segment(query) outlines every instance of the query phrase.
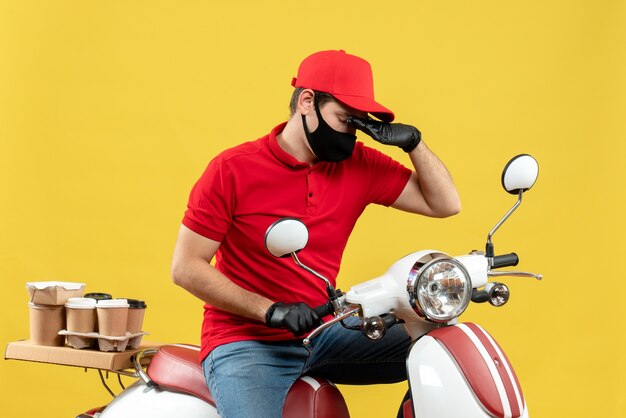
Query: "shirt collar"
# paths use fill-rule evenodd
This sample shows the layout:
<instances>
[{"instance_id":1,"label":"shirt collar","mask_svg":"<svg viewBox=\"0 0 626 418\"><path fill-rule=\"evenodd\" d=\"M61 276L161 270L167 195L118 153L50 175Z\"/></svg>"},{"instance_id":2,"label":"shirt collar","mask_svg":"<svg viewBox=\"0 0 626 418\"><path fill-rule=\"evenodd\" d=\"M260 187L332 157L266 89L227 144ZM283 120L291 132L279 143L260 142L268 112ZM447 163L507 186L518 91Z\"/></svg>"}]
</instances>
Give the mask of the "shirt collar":
<instances>
[{"instance_id":1,"label":"shirt collar","mask_svg":"<svg viewBox=\"0 0 626 418\"><path fill-rule=\"evenodd\" d=\"M283 150L280 146L277 141L276 136L283 131L287 123L288 122L284 122L272 129L269 135L269 148L276 158L284 164L292 168L309 167L309 164L299 161L294 157L290 154Z\"/></svg>"}]
</instances>

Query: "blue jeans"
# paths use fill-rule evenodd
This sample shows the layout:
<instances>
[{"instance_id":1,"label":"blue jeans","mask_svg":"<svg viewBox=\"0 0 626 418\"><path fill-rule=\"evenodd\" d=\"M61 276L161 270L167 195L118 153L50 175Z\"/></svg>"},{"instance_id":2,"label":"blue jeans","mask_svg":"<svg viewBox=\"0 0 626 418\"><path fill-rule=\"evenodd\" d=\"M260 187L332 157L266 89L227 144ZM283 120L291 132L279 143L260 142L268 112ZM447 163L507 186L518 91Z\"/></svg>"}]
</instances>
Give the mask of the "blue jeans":
<instances>
[{"instance_id":1,"label":"blue jeans","mask_svg":"<svg viewBox=\"0 0 626 418\"><path fill-rule=\"evenodd\" d=\"M252 341L240 341L219 346L210 353L203 362L205 378L222 418L281 418L285 398L291 386L300 375L307 374L322 377L339 384L368 384L395 383L406 379L406 356L410 341L402 326L397 325L391 328L381 340L372 341L363 336L359 331L349 330L336 323L313 340L310 348L305 348L300 340L280 342ZM345 322L354 325L359 319L352 317Z\"/></svg>"}]
</instances>

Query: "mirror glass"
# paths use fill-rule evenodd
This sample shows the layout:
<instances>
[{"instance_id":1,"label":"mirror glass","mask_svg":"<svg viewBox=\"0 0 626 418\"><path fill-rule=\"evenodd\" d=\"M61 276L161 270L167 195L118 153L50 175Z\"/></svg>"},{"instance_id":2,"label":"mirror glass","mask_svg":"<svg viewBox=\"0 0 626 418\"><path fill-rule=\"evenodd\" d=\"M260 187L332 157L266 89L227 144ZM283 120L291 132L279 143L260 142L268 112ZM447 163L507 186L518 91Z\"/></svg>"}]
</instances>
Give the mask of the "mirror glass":
<instances>
[{"instance_id":1,"label":"mirror glass","mask_svg":"<svg viewBox=\"0 0 626 418\"><path fill-rule=\"evenodd\" d=\"M284 257L301 250L305 247L308 241L308 230L305 224L296 218L283 218L273 223L268 229L265 236L265 245L268 251L275 257Z\"/></svg>"},{"instance_id":2,"label":"mirror glass","mask_svg":"<svg viewBox=\"0 0 626 418\"><path fill-rule=\"evenodd\" d=\"M506 191L512 194L519 194L520 190L525 191L530 189L534 184L538 176L538 163L531 155L523 154L515 157L510 160L505 167L502 174L502 184Z\"/></svg>"}]
</instances>

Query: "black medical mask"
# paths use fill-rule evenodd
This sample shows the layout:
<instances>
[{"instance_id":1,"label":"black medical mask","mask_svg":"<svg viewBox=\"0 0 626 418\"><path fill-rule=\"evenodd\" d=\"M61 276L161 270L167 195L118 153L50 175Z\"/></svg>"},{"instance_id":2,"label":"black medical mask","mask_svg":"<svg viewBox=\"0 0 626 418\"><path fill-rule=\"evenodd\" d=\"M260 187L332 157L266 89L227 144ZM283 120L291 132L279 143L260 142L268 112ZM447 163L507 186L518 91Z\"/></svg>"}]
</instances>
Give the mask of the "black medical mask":
<instances>
[{"instance_id":1,"label":"black medical mask","mask_svg":"<svg viewBox=\"0 0 626 418\"><path fill-rule=\"evenodd\" d=\"M320 112L317 96L314 97L314 105L318 120L318 127L314 132L310 132L306 123L305 115L302 115L303 125L306 137L311 148L316 157L321 161L332 162L338 162L347 159L352 155L355 145L356 139L356 135L337 131L330 127L324 120Z\"/></svg>"}]
</instances>

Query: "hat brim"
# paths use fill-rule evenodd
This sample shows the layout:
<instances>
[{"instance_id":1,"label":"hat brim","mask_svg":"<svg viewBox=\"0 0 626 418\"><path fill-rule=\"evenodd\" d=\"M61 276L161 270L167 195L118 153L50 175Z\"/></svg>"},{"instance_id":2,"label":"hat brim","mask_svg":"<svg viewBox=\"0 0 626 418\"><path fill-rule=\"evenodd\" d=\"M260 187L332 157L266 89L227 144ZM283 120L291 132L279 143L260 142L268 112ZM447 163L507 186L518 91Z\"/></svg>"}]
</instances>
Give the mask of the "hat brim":
<instances>
[{"instance_id":1,"label":"hat brim","mask_svg":"<svg viewBox=\"0 0 626 418\"><path fill-rule=\"evenodd\" d=\"M370 98L337 94L333 94L333 97L343 103L357 110L368 113L385 122L391 122L394 120L395 116L393 112Z\"/></svg>"}]
</instances>

